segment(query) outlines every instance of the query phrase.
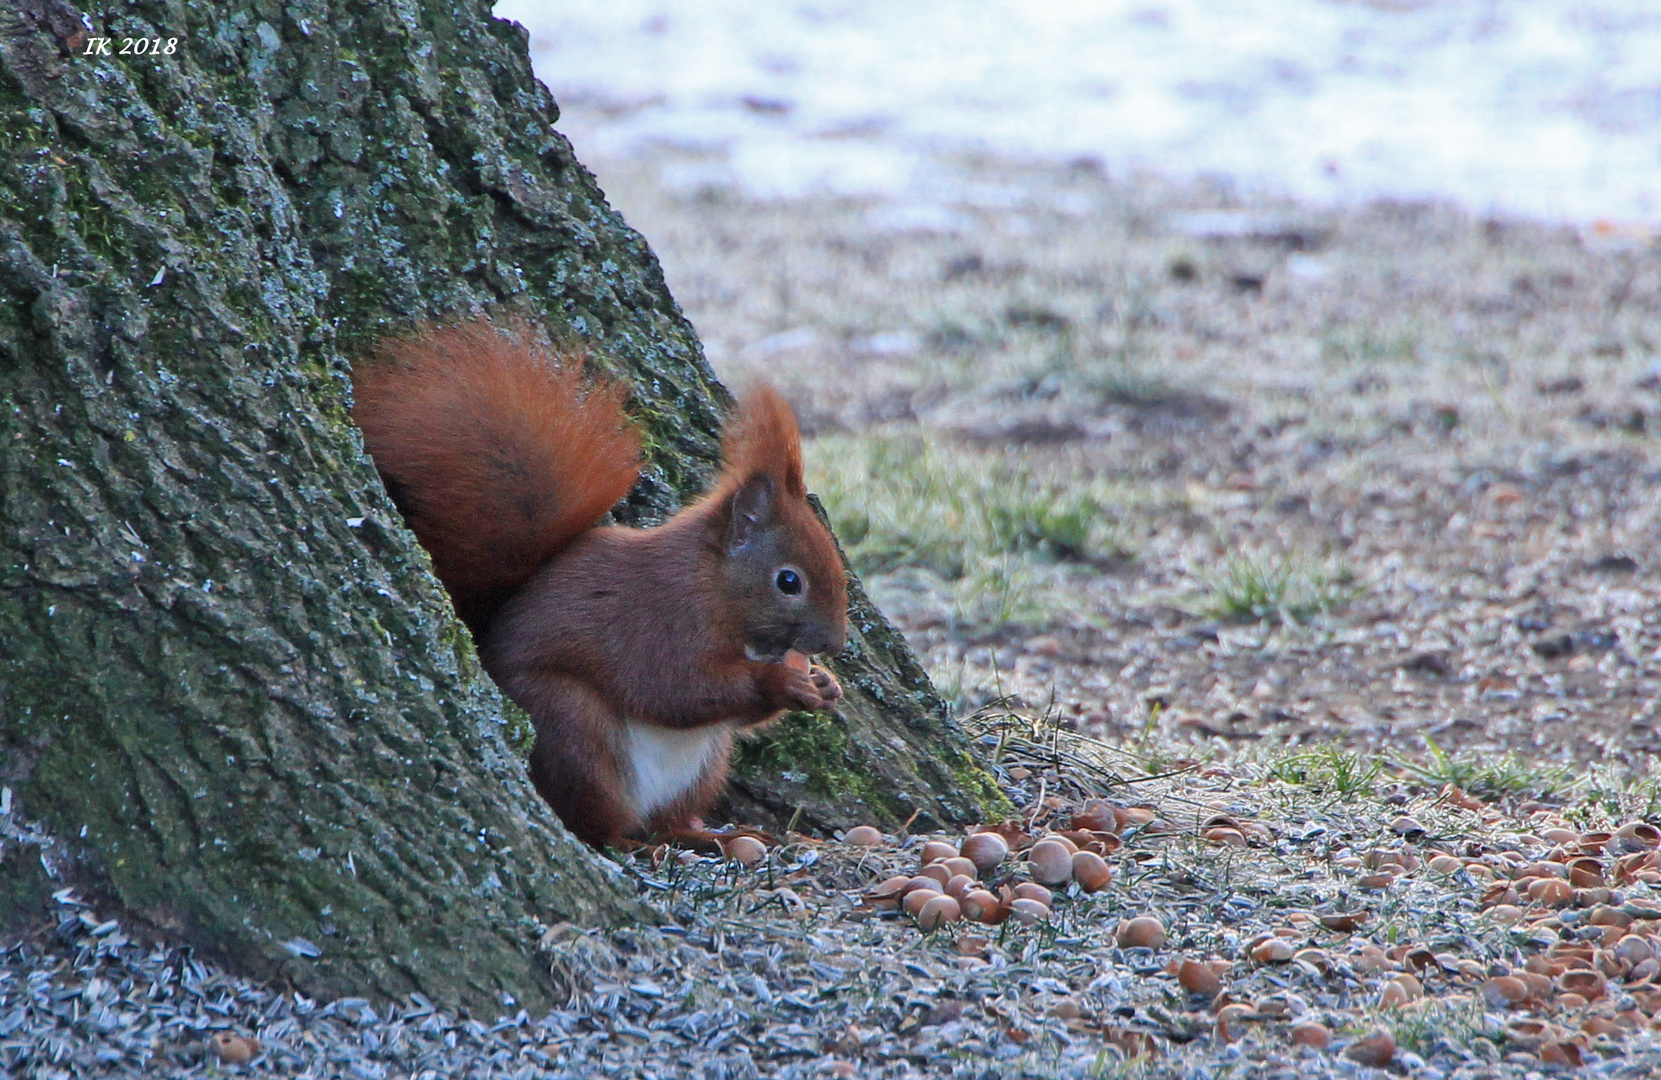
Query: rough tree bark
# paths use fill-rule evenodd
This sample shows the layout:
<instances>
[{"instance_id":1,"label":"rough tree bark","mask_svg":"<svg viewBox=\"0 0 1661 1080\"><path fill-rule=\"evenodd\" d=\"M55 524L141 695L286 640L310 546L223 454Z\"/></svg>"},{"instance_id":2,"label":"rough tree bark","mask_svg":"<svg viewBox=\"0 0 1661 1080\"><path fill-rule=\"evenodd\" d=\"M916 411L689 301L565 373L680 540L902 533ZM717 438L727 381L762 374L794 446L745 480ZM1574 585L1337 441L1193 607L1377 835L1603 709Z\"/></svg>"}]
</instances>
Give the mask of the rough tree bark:
<instances>
[{"instance_id":1,"label":"rough tree bark","mask_svg":"<svg viewBox=\"0 0 1661 1080\"><path fill-rule=\"evenodd\" d=\"M0 849L0 923L40 916L48 892L72 883L129 917L252 973L285 978L312 993L423 991L442 1002L546 1004L549 981L533 954L537 923L652 918L617 873L567 836L526 783L502 709L418 549L387 501L348 416L348 360L412 321L504 306L591 341L606 364L631 381L649 440L647 477L619 516L644 523L667 513L711 476L725 401L646 244L613 213L554 127L556 108L530 72L523 32L476 2L136 2L117 15L85 14L62 0L20 0L0 10L0 779L54 838L41 849ZM965 821L998 800L903 644L855 589L852 644L837 666L852 694L838 718L794 717L745 750L734 805L753 815L825 828L863 820Z\"/></svg>"}]
</instances>

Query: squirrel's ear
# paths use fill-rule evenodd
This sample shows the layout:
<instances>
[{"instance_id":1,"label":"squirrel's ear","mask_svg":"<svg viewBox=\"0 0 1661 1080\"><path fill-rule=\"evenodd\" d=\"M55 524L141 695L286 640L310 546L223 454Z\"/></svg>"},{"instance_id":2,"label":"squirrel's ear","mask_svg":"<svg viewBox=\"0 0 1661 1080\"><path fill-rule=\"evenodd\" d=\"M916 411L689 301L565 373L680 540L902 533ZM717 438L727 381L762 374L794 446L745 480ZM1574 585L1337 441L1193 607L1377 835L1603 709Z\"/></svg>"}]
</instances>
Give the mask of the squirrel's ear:
<instances>
[{"instance_id":1,"label":"squirrel's ear","mask_svg":"<svg viewBox=\"0 0 1661 1080\"><path fill-rule=\"evenodd\" d=\"M736 552L755 542L773 523L776 499L774 482L765 473L752 473L731 495L728 540L729 551Z\"/></svg>"}]
</instances>

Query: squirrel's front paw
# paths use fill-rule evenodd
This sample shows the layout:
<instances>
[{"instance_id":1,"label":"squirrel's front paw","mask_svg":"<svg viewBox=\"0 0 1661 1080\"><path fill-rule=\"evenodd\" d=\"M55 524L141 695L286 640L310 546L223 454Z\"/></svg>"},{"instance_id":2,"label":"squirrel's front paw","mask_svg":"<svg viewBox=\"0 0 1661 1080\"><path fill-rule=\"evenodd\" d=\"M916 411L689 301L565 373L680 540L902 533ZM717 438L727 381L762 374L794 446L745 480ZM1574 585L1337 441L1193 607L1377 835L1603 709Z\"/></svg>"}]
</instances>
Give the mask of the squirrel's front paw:
<instances>
[{"instance_id":1,"label":"squirrel's front paw","mask_svg":"<svg viewBox=\"0 0 1661 1080\"><path fill-rule=\"evenodd\" d=\"M783 664L769 665L763 677L764 698L772 708L813 711L823 708L825 700L814 680L811 667L804 662L799 666L787 662Z\"/></svg>"},{"instance_id":2,"label":"squirrel's front paw","mask_svg":"<svg viewBox=\"0 0 1661 1080\"><path fill-rule=\"evenodd\" d=\"M827 705L841 699L843 692L839 682L833 674L823 667L816 665L811 665L809 675L819 695Z\"/></svg>"},{"instance_id":3,"label":"squirrel's front paw","mask_svg":"<svg viewBox=\"0 0 1661 1080\"><path fill-rule=\"evenodd\" d=\"M827 700L822 694L818 682L811 673L790 669L790 676L785 683L784 688L785 695L790 703L789 707L810 711L816 711L823 708Z\"/></svg>"}]
</instances>

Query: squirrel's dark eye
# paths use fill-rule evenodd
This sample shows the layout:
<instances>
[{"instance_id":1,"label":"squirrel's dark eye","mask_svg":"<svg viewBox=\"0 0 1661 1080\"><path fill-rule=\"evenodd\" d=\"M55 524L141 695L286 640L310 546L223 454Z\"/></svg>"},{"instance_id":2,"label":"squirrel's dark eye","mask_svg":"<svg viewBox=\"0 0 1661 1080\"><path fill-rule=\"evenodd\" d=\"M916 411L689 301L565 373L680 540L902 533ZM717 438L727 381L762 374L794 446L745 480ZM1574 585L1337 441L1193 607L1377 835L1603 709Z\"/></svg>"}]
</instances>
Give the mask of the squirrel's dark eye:
<instances>
[{"instance_id":1,"label":"squirrel's dark eye","mask_svg":"<svg viewBox=\"0 0 1661 1080\"><path fill-rule=\"evenodd\" d=\"M786 568L779 571L776 577L776 587L784 594L793 596L802 593L803 583L801 576L794 570Z\"/></svg>"}]
</instances>

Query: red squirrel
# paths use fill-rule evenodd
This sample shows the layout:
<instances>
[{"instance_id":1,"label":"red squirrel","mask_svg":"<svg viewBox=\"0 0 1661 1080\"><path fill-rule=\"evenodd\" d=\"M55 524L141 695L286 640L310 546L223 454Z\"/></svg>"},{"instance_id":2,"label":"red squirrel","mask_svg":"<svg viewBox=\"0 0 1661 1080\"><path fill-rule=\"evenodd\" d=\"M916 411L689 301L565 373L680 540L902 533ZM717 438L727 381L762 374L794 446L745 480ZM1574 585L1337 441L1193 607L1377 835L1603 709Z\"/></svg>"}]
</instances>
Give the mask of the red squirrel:
<instances>
[{"instance_id":1,"label":"red squirrel","mask_svg":"<svg viewBox=\"0 0 1661 1080\"><path fill-rule=\"evenodd\" d=\"M766 386L745 395L723 433L723 472L707 494L660 526L642 529L596 525L638 479L640 438L621 408L627 391L613 381L584 382L580 354L547 348L528 325L479 319L386 342L354 372L355 416L379 471L476 639L485 670L530 716L537 732L528 767L537 789L573 833L593 845L696 828L724 785L733 735L794 709L821 710L842 696L837 679L806 656L840 652L845 642L846 581L837 547L806 499L799 432L792 410Z\"/></svg>"}]
</instances>

